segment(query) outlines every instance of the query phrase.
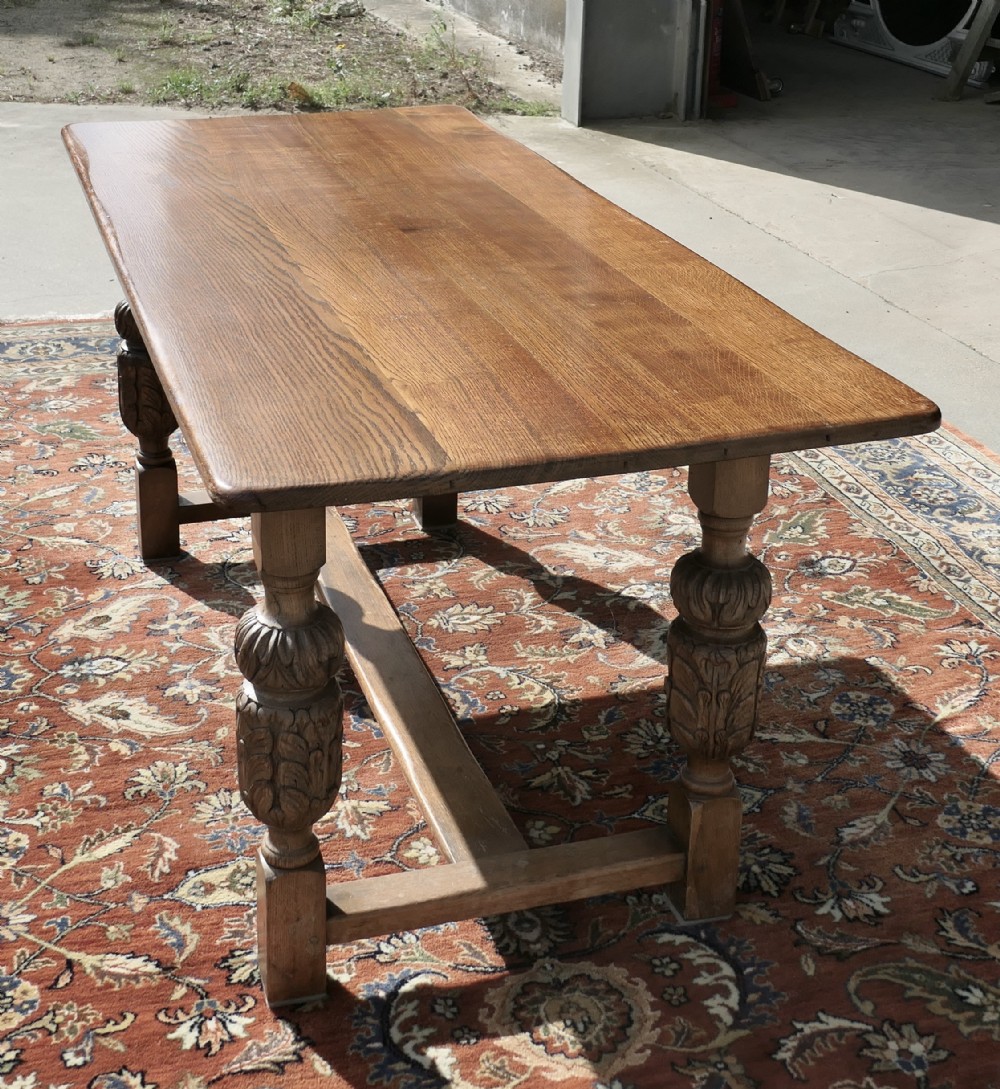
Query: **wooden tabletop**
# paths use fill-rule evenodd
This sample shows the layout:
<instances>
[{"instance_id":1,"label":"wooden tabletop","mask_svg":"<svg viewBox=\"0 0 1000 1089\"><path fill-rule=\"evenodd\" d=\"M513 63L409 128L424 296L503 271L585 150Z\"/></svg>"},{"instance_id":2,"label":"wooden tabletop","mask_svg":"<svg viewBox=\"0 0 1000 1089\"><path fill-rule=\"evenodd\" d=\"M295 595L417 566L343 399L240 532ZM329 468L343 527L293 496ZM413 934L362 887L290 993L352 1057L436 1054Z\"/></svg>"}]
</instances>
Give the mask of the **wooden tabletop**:
<instances>
[{"instance_id":1,"label":"wooden tabletop","mask_svg":"<svg viewBox=\"0 0 1000 1089\"><path fill-rule=\"evenodd\" d=\"M425 107L405 110L74 124L63 134L182 430L213 499L238 510L287 509L614 473L918 433L938 426L936 405L810 329L703 259L585 188L544 160L456 107Z\"/></svg>"}]
</instances>

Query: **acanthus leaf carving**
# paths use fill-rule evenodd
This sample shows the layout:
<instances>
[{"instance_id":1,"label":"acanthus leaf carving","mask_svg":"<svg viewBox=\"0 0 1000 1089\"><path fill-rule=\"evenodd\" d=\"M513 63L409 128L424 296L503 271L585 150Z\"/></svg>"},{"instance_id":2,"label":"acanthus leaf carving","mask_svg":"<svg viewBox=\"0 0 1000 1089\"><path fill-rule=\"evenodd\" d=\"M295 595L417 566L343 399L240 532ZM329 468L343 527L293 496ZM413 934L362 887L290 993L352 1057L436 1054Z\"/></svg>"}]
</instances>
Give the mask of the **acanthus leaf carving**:
<instances>
[{"instance_id":1,"label":"acanthus leaf carving","mask_svg":"<svg viewBox=\"0 0 1000 1089\"><path fill-rule=\"evenodd\" d=\"M711 633L717 638L746 631L764 615L770 603L772 586L769 571L758 559L748 555L742 565L735 567L717 567L709 563L699 550L682 556L675 566L671 576L671 594L678 611L692 627Z\"/></svg>"},{"instance_id":2,"label":"acanthus leaf carving","mask_svg":"<svg viewBox=\"0 0 1000 1089\"><path fill-rule=\"evenodd\" d=\"M235 636L235 652L237 664L243 674L255 687L271 692L307 691L322 688L337 671L343 659L344 637L340 619L327 606L318 604L309 624L296 627L285 627L267 618L258 607L250 610L238 621Z\"/></svg>"},{"instance_id":3,"label":"acanthus leaf carving","mask_svg":"<svg viewBox=\"0 0 1000 1089\"><path fill-rule=\"evenodd\" d=\"M736 644L708 644L681 619L672 624L668 638L667 725L672 737L687 751L711 759L728 759L742 750L752 738L756 723L758 695L766 650L766 637L758 624L747 641Z\"/></svg>"},{"instance_id":4,"label":"acanthus leaf carving","mask_svg":"<svg viewBox=\"0 0 1000 1089\"><path fill-rule=\"evenodd\" d=\"M145 346L130 307L127 303L120 303L115 312L115 325L123 339L117 354L118 399L121 417L126 427L140 441L140 459L143 463L161 461L170 457L168 446L168 438L179 426Z\"/></svg>"},{"instance_id":5,"label":"acanthus leaf carving","mask_svg":"<svg viewBox=\"0 0 1000 1089\"><path fill-rule=\"evenodd\" d=\"M311 825L328 811L338 793L342 771L342 721L343 699L338 682L334 679L304 706L277 706L261 701L251 685L245 684L237 700L238 773L241 796L253 814L271 829L283 833L302 833L312 844ZM318 844L308 857L290 857L287 852L263 849L271 864L284 867L302 865L318 852Z\"/></svg>"}]
</instances>

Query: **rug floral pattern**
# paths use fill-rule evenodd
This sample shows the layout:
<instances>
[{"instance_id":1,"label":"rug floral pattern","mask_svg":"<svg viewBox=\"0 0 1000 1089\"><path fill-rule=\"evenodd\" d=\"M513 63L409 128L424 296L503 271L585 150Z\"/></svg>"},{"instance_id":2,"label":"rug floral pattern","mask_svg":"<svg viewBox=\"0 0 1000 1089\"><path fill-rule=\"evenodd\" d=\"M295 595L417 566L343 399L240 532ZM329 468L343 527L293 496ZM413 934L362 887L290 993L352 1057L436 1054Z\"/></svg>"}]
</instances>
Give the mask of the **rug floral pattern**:
<instances>
[{"instance_id":1,"label":"rug floral pattern","mask_svg":"<svg viewBox=\"0 0 1000 1089\"><path fill-rule=\"evenodd\" d=\"M330 1085L392 1089L658 1089L997 1089L1000 1085L1000 695L1000 464L955 433L775 458L770 503L751 542L774 574L775 602L765 620L770 646L759 736L738 762L745 815L740 900L733 919L684 924L656 889L373 938L330 950L328 1000L278 1016L261 1001L253 939L253 852L261 830L241 804L235 785L233 625L259 592L245 523L222 522L187 528L184 558L146 568L136 556L130 440L116 417L113 334L106 324L0 327L0 1089L191 1089ZM680 763L662 724L664 641L673 612L666 583L673 562L698 539L680 470L463 495L459 529L427 536L415 528L403 503L344 509L345 517L457 714L469 741L529 842L541 846L662 822L664 794ZM338 806L318 825L330 880L445 864L353 679L346 673L345 778Z\"/></svg>"}]
</instances>

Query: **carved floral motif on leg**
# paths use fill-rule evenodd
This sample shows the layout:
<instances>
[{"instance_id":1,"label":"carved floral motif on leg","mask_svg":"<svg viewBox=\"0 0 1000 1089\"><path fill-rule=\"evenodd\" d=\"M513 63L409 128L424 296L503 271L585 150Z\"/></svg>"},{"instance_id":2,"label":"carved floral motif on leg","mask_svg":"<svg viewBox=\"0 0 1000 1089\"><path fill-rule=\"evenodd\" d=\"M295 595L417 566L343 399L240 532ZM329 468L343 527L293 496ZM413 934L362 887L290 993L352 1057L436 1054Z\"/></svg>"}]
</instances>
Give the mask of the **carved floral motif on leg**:
<instances>
[{"instance_id":1,"label":"carved floral motif on leg","mask_svg":"<svg viewBox=\"0 0 1000 1089\"><path fill-rule=\"evenodd\" d=\"M236 661L247 679L237 699L238 767L241 794L249 809L269 828L261 851L272 866L290 868L305 864L319 853L319 844L310 827L332 807L341 782L342 718L343 697L335 675L342 661L343 635L339 620L325 605L319 605L309 629L284 629L270 625L255 609L245 615L236 629Z\"/></svg>"},{"instance_id":2,"label":"carved floral motif on leg","mask_svg":"<svg viewBox=\"0 0 1000 1089\"><path fill-rule=\"evenodd\" d=\"M237 664L246 679L237 701L238 772L242 797L253 813L269 828L261 851L268 864L284 869L302 866L318 855L319 845L311 825L328 811L336 797L341 780L342 696L336 675L343 661L344 632L336 614L315 599L315 581L323 561L323 511L254 515L254 530L265 599L243 616L236 629L235 646ZM319 537L307 531L319 527ZM276 526L276 537L267 531Z\"/></svg>"},{"instance_id":3,"label":"carved floral motif on leg","mask_svg":"<svg viewBox=\"0 0 1000 1089\"><path fill-rule=\"evenodd\" d=\"M122 419L128 430L139 439L141 454L150 462L171 456L166 440L178 426L150 358L130 305L123 301L117 305L114 315L116 329L123 339L117 354L119 406Z\"/></svg>"},{"instance_id":4,"label":"carved floral motif on leg","mask_svg":"<svg viewBox=\"0 0 1000 1089\"><path fill-rule=\"evenodd\" d=\"M668 716L672 737L690 754L716 761L727 761L750 743L756 723L758 699L766 650L766 637L758 622L769 605L772 580L763 564L749 556L739 568L714 568L700 550L683 557L675 567L671 580L672 597L681 617L672 624L668 638L669 667L668 694Z\"/></svg>"},{"instance_id":5,"label":"carved floral motif on leg","mask_svg":"<svg viewBox=\"0 0 1000 1089\"><path fill-rule=\"evenodd\" d=\"M180 550L176 466L168 440L178 425L155 370L129 304L121 301L116 308L114 318L117 331L123 338L116 356L120 415L126 427L139 440L136 464L136 499L141 553L146 560L176 556Z\"/></svg>"}]
</instances>

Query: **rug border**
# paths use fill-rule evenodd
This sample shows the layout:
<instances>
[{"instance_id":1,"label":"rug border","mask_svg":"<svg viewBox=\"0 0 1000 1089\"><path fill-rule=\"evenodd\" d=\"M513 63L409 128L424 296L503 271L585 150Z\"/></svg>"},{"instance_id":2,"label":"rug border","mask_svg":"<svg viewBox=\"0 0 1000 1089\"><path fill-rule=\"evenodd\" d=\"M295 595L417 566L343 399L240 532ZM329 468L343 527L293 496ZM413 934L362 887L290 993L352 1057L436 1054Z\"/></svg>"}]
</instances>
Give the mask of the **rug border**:
<instances>
[{"instance_id":1,"label":"rug border","mask_svg":"<svg viewBox=\"0 0 1000 1089\"><path fill-rule=\"evenodd\" d=\"M48 326L56 327L62 325L113 322L113 312L109 311L95 315L76 315L65 317L24 318L0 318L0 330L15 330L21 328L34 328Z\"/></svg>"}]
</instances>

